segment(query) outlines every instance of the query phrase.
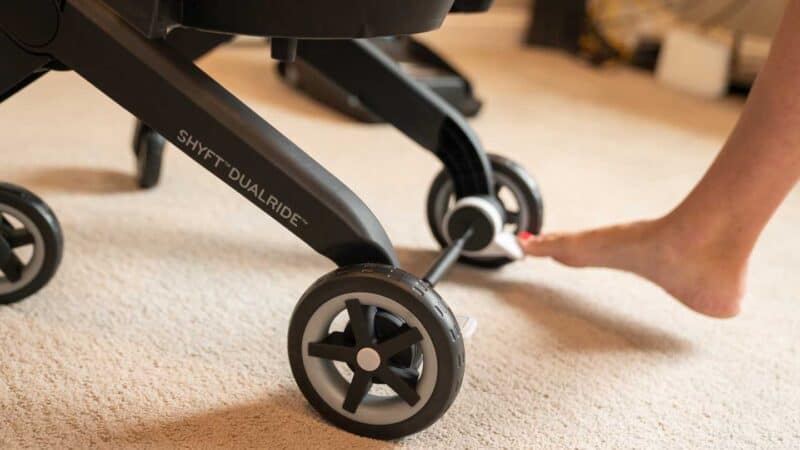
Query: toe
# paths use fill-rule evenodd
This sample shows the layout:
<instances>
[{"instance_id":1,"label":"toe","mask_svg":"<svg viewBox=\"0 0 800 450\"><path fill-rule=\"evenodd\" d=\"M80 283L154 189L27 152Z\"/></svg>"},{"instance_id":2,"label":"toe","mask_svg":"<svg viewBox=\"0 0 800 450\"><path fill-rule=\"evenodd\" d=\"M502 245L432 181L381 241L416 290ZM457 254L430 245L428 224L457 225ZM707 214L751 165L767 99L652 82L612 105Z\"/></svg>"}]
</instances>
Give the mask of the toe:
<instances>
[{"instance_id":1,"label":"toe","mask_svg":"<svg viewBox=\"0 0 800 450\"><path fill-rule=\"evenodd\" d=\"M520 244L527 255L538 257L549 257L569 266L582 266L580 252L576 252L578 235L565 233L555 233L551 234L536 236L520 234Z\"/></svg>"},{"instance_id":2,"label":"toe","mask_svg":"<svg viewBox=\"0 0 800 450\"><path fill-rule=\"evenodd\" d=\"M523 232L518 235L520 244L524 251L529 255L542 257L553 256L560 245L560 240L554 235L549 235L535 236L528 232Z\"/></svg>"}]
</instances>

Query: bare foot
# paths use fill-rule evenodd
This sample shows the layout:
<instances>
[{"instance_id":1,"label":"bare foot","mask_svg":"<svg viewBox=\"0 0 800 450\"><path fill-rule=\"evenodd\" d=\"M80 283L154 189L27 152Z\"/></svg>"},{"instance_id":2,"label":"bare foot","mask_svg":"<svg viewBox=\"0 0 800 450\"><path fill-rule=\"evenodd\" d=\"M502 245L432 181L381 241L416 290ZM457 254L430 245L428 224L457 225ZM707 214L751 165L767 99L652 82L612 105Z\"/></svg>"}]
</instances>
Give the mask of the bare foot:
<instances>
[{"instance_id":1,"label":"bare foot","mask_svg":"<svg viewBox=\"0 0 800 450\"><path fill-rule=\"evenodd\" d=\"M658 220L638 222L576 233L564 233L535 236L526 233L520 234L520 241L527 254L534 256L550 257L566 265L574 267L603 267L628 271L643 277L658 285L693 310L706 315L719 318L728 318L739 314L741 300L744 294L749 252L735 250L722 237L710 236L708 240L698 236L681 236L679 229L668 217Z\"/></svg>"}]
</instances>

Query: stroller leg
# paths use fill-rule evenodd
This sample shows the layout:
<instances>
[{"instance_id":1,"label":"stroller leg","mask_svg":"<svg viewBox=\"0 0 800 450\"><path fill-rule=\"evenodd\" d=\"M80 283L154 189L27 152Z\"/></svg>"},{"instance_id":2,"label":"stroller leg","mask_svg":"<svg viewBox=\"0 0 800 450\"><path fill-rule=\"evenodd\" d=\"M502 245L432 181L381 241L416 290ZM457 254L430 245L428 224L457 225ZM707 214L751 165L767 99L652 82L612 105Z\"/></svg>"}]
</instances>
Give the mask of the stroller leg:
<instances>
[{"instance_id":1,"label":"stroller leg","mask_svg":"<svg viewBox=\"0 0 800 450\"><path fill-rule=\"evenodd\" d=\"M384 230L369 209L341 182L196 66L164 42L148 40L118 17L99 0L72 0L64 6L58 36L46 48L47 52L82 76L111 98L148 124L195 160L316 250L340 265L364 263L398 264L394 250Z\"/></svg>"},{"instance_id":2,"label":"stroller leg","mask_svg":"<svg viewBox=\"0 0 800 450\"><path fill-rule=\"evenodd\" d=\"M402 71L395 62L368 40L334 41L312 40L301 40L298 47L298 58L324 73L340 86L357 97L370 110L392 124L423 147L433 152L444 164L454 181L456 194L460 198L468 196L493 196L494 185L490 162L477 137L461 114L439 97Z\"/></svg>"},{"instance_id":3,"label":"stroller leg","mask_svg":"<svg viewBox=\"0 0 800 450\"><path fill-rule=\"evenodd\" d=\"M133 141L133 152L136 159L136 166L137 170L136 177L138 186L145 189L154 188L158 183L161 175L164 150L167 141L149 126L141 121L137 121ZM219 46L232 40L235 36L223 34L203 32L182 28L177 28L165 38L166 43L180 53L189 60L196 60Z\"/></svg>"}]
</instances>

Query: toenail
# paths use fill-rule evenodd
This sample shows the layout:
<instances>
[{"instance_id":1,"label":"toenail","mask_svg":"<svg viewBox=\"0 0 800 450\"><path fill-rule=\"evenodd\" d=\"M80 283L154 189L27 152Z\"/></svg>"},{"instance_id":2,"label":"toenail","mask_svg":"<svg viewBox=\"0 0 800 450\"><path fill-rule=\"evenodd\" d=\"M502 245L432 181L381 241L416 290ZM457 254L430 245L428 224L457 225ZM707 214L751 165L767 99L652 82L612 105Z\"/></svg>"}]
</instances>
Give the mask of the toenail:
<instances>
[{"instance_id":1,"label":"toenail","mask_svg":"<svg viewBox=\"0 0 800 450\"><path fill-rule=\"evenodd\" d=\"M533 234L527 231L523 231L518 234L519 239L525 241L530 240L533 236Z\"/></svg>"}]
</instances>

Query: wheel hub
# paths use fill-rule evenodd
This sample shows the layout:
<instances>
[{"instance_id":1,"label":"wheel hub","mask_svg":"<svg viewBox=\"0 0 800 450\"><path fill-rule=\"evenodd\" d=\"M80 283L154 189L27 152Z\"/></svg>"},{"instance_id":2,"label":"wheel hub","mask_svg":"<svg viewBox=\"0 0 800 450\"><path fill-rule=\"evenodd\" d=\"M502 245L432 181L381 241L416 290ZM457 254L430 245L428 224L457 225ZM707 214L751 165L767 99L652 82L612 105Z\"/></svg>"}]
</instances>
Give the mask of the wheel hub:
<instances>
[{"instance_id":1,"label":"wheel hub","mask_svg":"<svg viewBox=\"0 0 800 450\"><path fill-rule=\"evenodd\" d=\"M373 372L378 369L381 363L381 358L379 353L375 349L368 347L364 347L357 353L356 360L358 367L367 372Z\"/></svg>"},{"instance_id":2,"label":"wheel hub","mask_svg":"<svg viewBox=\"0 0 800 450\"><path fill-rule=\"evenodd\" d=\"M411 367L423 337L419 329L407 325L394 315L375 306L362 304L358 299L350 299L345 302L350 321L344 332L331 332L321 341L309 343L307 350L310 357L345 362L353 372L342 408L347 412L355 413L368 394L373 384L385 384L398 395L403 402L412 407L419 401L420 397L416 390L420 377L420 373L417 367ZM408 365L398 362L398 356L405 353L408 358ZM393 329L389 336L384 337L379 335ZM377 326L380 320L386 321L383 326Z\"/></svg>"},{"instance_id":3,"label":"wheel hub","mask_svg":"<svg viewBox=\"0 0 800 450\"><path fill-rule=\"evenodd\" d=\"M401 333L404 329L404 322L396 316L384 310L378 309L374 315L373 327L374 339L378 342L382 342ZM389 357L389 363L393 366L405 368L418 368L421 358L421 352L418 345L414 345L401 351L397 354ZM343 332L343 341L351 346L355 346L356 342L351 323L348 323ZM374 382L378 384L382 384L380 378L376 377ZM350 368L355 370L355 364L351 364Z\"/></svg>"},{"instance_id":4,"label":"wheel hub","mask_svg":"<svg viewBox=\"0 0 800 450\"><path fill-rule=\"evenodd\" d=\"M465 246L462 254L471 257L502 257L514 260L523 258L523 253L514 235L504 230L503 223L503 216L498 208L498 204L482 197L467 197L458 201L454 207L445 216L443 222L446 239L451 243L462 236L469 229L474 231Z\"/></svg>"}]
</instances>

